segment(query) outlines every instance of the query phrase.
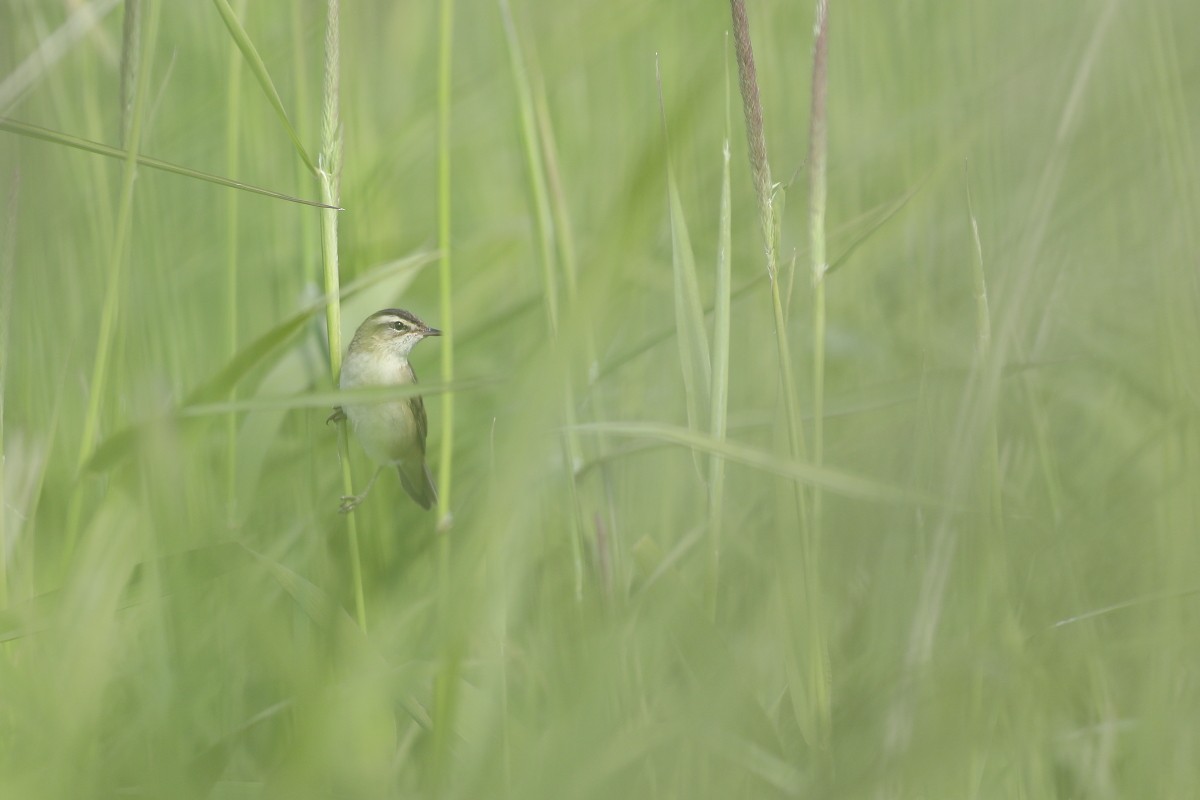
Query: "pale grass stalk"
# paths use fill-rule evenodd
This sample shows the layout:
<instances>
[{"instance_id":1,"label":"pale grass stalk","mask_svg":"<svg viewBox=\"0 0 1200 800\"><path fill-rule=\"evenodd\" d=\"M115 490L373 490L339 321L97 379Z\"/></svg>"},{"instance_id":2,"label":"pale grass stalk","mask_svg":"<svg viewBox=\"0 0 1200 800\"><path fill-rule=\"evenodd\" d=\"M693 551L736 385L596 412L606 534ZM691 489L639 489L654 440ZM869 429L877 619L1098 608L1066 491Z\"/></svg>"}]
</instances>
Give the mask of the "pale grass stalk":
<instances>
[{"instance_id":1,"label":"pale grass stalk","mask_svg":"<svg viewBox=\"0 0 1200 800\"><path fill-rule=\"evenodd\" d=\"M810 124L809 168L810 184L809 221L810 256L814 294L813 309L813 462L817 467L823 464L824 420L824 395L826 340L826 320L825 275L828 269L825 222L827 190L826 164L827 156L827 50L828 0L817 0L814 36ZM814 546L820 547L823 497L819 488L813 491L812 511Z\"/></svg>"},{"instance_id":2,"label":"pale grass stalk","mask_svg":"<svg viewBox=\"0 0 1200 800\"><path fill-rule=\"evenodd\" d=\"M728 36L725 38L725 134L722 151L722 183L718 225L718 244L714 298L714 322L710 400L710 434L716 442L723 443L726 437L728 399L731 298L731 118L731 96L728 65ZM708 491L709 540L707 574L708 609L711 620L717 615L722 531L723 525L725 460L715 452L709 458Z\"/></svg>"},{"instance_id":3,"label":"pale grass stalk","mask_svg":"<svg viewBox=\"0 0 1200 800\"><path fill-rule=\"evenodd\" d=\"M796 391L779 283L777 254L779 237L770 167L767 156L763 124L763 112L760 98L748 21L743 0L731 0L735 48L739 71L739 84L747 130L747 139L752 176L759 208L759 220L764 242L766 265L770 287L780 373L782 383L790 456L798 459L804 451L799 402ZM807 504L802 492L797 488L795 499L799 524L804 528L808 523Z\"/></svg>"},{"instance_id":4,"label":"pale grass stalk","mask_svg":"<svg viewBox=\"0 0 1200 800\"><path fill-rule=\"evenodd\" d=\"M672 164L669 131L662 91L661 75L656 62L656 77L666 156L668 200L671 228L673 292L677 344L686 400L686 408L689 427L695 430L710 429L711 356L704 321L704 312L700 301L696 266L693 249ZM698 453L692 453L699 472L701 463Z\"/></svg>"},{"instance_id":5,"label":"pale grass stalk","mask_svg":"<svg viewBox=\"0 0 1200 800\"><path fill-rule=\"evenodd\" d=\"M123 44L121 56L120 113L121 130L119 139L123 146L127 145L131 128L132 117L134 106L137 73L140 65L140 41L142 0L123 0Z\"/></svg>"},{"instance_id":6,"label":"pale grass stalk","mask_svg":"<svg viewBox=\"0 0 1200 800\"><path fill-rule=\"evenodd\" d=\"M453 634L450 533L453 522L451 499L453 456L453 427L454 393L446 392L441 405L442 428L438 477L437 613L443 630L447 632L447 645L442 648L441 663L434 682L433 739L433 784L435 797L440 794L448 773L449 753L453 735L461 653L458 637ZM452 208L451 157L450 146L452 87L454 0L441 0L439 17L437 171L437 220L440 257L439 266L440 326L443 331L441 350L442 379L446 383L452 382L454 373L454 345L451 212Z\"/></svg>"},{"instance_id":7,"label":"pale grass stalk","mask_svg":"<svg viewBox=\"0 0 1200 800\"><path fill-rule=\"evenodd\" d=\"M226 205L225 241L226 247L226 329L227 356L231 362L238 354L238 263L239 195L231 192ZM243 58L235 45L230 51L228 69L228 89L226 107L226 175L235 176L240 172L241 80ZM237 414L229 414L226 419L226 499L228 519L232 526L237 516L238 467L237 450ZM230 402L237 402L237 384L230 387L228 398ZM236 14L245 14L246 0L239 0Z\"/></svg>"},{"instance_id":8,"label":"pale grass stalk","mask_svg":"<svg viewBox=\"0 0 1200 800\"><path fill-rule=\"evenodd\" d=\"M555 253L555 238L553 217L548 196L546 176L542 159L530 81L514 19L507 0L498 0L509 49L510 61L520 114L520 125L530 187L534 201L535 220L539 234L538 241L548 328L552 336L557 338L559 323L559 295Z\"/></svg>"},{"instance_id":9,"label":"pale grass stalk","mask_svg":"<svg viewBox=\"0 0 1200 800\"><path fill-rule=\"evenodd\" d=\"M340 374L342 354L341 335L340 278L338 255L338 212L342 147L342 131L340 117L340 0L327 0L324 89L320 155L317 173L322 202L331 207L321 210L322 256L326 302L326 323L331 373L335 386ZM365 632L367 623L358 530L355 514L347 514L346 518L356 616L359 625ZM339 437L339 454L344 495L353 495L353 478L344 422Z\"/></svg>"},{"instance_id":10,"label":"pale grass stalk","mask_svg":"<svg viewBox=\"0 0 1200 800\"><path fill-rule=\"evenodd\" d=\"M14 172L6 205L2 242L0 246L0 609L8 608L8 569L9 541L6 523L9 510L6 504L9 494L6 473L5 424L5 402L7 383L7 366L10 362L9 345L13 279L15 268L19 180L19 173Z\"/></svg>"},{"instance_id":11,"label":"pale grass stalk","mask_svg":"<svg viewBox=\"0 0 1200 800\"><path fill-rule=\"evenodd\" d=\"M827 110L828 0L817 0L814 33L810 123L809 171L810 181L809 224L810 255L814 294L813 307L813 465L821 469L824 459L824 422L826 334L826 294L825 277L828 267L825 223L827 190ZM821 577L818 570L823 536L823 491L815 486L812 493L812 519L809 537L806 580L810 587L808 600L814 609L810 624L817 628L823 626ZM832 719L828 654L823 645L811 660L810 684L817 707L818 741L822 749L830 746Z\"/></svg>"},{"instance_id":12,"label":"pale grass stalk","mask_svg":"<svg viewBox=\"0 0 1200 800\"><path fill-rule=\"evenodd\" d=\"M991 348L991 323L982 243L971 191L969 170L964 162L964 174L967 209L973 245L972 273L974 282L976 306L976 361L979 369L989 361ZM985 481L988 487L989 501L993 535L1002 537L1003 518L1002 484L1000 470L998 423L993 414L988 424L986 448Z\"/></svg>"},{"instance_id":13,"label":"pale grass stalk","mask_svg":"<svg viewBox=\"0 0 1200 800\"><path fill-rule=\"evenodd\" d=\"M981 237L973 202L968 164L964 160L964 178L967 212L973 247L972 271L976 306L976 327L975 370L982 370L991 356L991 323ZM1000 556L997 571L1005 577L1008 571L1007 555L1003 548L1004 536L1003 528L1002 489L997 420L994 413L987 423L985 450L982 466L982 478L989 495L989 524L983 526L988 552L998 552ZM974 750L970 754L971 786L971 797L978 797L986 767L986 756ZM983 713L986 686L982 673L977 672L972 678L970 697L970 713L977 716ZM982 618L988 606L982 597L977 612ZM980 625L986 625L986 619L980 618Z\"/></svg>"},{"instance_id":14,"label":"pale grass stalk","mask_svg":"<svg viewBox=\"0 0 1200 800\"><path fill-rule=\"evenodd\" d=\"M799 461L804 451L799 402L793 373L778 271L779 229L763 125L763 116L748 20L744 0L731 0L735 47L747 134L749 157L759 208L771 294L771 300L790 457ZM802 728L815 746L823 748L828 744L831 715L828 672L828 655L821 604L819 557L804 490L799 483L792 483L796 519L800 529L800 557L803 573L803 610L795 609L796 599L785 590L785 601L794 614L803 614L805 645L808 660L805 687L792 686L792 705ZM786 536L780 541L785 553L792 548L791 538ZM791 653L801 649L798 642L792 642ZM800 636L789 627L789 636Z\"/></svg>"},{"instance_id":15,"label":"pale grass stalk","mask_svg":"<svg viewBox=\"0 0 1200 800\"><path fill-rule=\"evenodd\" d=\"M452 239L451 220L451 161L450 134L451 130L454 0L440 0L438 88L438 238L440 255L439 269L440 317L438 323L443 333L440 350L443 382L451 383L454 376L454 352L455 330L453 320ZM441 404L442 431L440 441L438 484L439 505L437 511L439 532L448 532L452 524L451 512L454 417L454 393L446 393Z\"/></svg>"}]
</instances>

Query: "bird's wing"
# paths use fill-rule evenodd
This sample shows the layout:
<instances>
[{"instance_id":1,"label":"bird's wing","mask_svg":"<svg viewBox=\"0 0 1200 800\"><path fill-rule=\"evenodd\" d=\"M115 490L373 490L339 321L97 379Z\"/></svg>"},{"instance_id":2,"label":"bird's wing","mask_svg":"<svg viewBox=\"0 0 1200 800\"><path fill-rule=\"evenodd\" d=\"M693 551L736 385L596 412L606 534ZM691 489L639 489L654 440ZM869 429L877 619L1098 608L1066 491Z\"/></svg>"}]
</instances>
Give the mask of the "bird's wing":
<instances>
[{"instance_id":1,"label":"bird's wing","mask_svg":"<svg viewBox=\"0 0 1200 800\"><path fill-rule=\"evenodd\" d=\"M428 428L428 421L422 397L419 395L414 395L409 401L411 410L414 418L416 429L418 446L423 459L426 450L426 443ZM412 376L414 384L418 383L415 371L413 371Z\"/></svg>"}]
</instances>

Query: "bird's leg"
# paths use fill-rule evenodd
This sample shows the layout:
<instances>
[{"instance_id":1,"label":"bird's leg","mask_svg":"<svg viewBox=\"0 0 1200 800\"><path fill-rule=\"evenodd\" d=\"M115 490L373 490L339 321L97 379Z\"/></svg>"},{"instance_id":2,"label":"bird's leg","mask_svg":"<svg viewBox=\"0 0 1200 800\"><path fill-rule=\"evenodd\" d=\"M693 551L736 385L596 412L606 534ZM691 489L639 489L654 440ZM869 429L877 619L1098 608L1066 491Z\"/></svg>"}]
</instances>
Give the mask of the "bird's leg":
<instances>
[{"instance_id":1,"label":"bird's leg","mask_svg":"<svg viewBox=\"0 0 1200 800\"><path fill-rule=\"evenodd\" d=\"M363 492L357 495L342 496L339 511L344 514L349 513L364 501L384 467L378 466Z\"/></svg>"}]
</instances>

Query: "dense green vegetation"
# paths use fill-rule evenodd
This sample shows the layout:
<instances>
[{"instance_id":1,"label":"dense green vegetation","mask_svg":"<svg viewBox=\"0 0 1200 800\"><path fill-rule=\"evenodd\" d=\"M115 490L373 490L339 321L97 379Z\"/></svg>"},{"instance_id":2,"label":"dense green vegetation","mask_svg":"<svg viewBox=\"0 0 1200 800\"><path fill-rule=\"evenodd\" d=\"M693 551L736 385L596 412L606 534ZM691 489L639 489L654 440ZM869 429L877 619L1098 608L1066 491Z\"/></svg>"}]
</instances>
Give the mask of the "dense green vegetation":
<instances>
[{"instance_id":1,"label":"dense green vegetation","mask_svg":"<svg viewBox=\"0 0 1200 800\"><path fill-rule=\"evenodd\" d=\"M1190 797L1200 791L1200 638L1200 146L1200 5L1161 0L832 2L829 42L825 321L814 320L808 197L814 3L749 2L779 231L778 334L725 3L344 3L340 15L340 120L327 114L326 4L144 1L133 37L119 4L8 0L0 19L0 797L343 798L877 797L966 798ZM362 449L325 422L334 403L328 321L345 341L363 316L390 305L410 309L449 335L416 348L444 507L423 514L387 474L353 516L338 515L339 497L371 474ZM125 141L146 157L285 194L268 197L127 159ZM730 193L729 281L721 279L722 195ZM340 187L316 173L340 153ZM345 208L337 213L290 201L325 197Z\"/></svg>"}]
</instances>

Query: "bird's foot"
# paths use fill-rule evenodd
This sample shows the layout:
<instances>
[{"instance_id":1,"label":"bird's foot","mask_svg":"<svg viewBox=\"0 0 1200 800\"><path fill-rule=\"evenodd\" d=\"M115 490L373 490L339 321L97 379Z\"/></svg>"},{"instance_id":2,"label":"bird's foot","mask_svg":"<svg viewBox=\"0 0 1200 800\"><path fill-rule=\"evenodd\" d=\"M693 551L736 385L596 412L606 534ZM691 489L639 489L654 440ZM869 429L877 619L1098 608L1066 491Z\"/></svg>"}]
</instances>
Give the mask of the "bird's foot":
<instances>
[{"instance_id":1,"label":"bird's foot","mask_svg":"<svg viewBox=\"0 0 1200 800\"><path fill-rule=\"evenodd\" d=\"M326 419L326 424L333 422L340 422L346 418L346 414L340 406L334 408L333 413Z\"/></svg>"},{"instance_id":2,"label":"bird's foot","mask_svg":"<svg viewBox=\"0 0 1200 800\"><path fill-rule=\"evenodd\" d=\"M348 495L340 497L341 503L339 507L339 512L343 514L348 514L357 508L366 498L366 492L361 495Z\"/></svg>"}]
</instances>

